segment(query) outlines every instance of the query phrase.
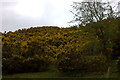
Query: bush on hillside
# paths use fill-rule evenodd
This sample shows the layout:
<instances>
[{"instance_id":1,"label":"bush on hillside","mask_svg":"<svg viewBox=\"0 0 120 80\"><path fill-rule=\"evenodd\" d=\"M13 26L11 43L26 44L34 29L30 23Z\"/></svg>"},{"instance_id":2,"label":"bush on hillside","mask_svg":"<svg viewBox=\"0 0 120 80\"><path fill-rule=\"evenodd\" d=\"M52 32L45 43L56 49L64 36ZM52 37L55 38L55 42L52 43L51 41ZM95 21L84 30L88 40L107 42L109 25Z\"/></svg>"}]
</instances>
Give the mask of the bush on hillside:
<instances>
[{"instance_id":1,"label":"bush on hillside","mask_svg":"<svg viewBox=\"0 0 120 80\"><path fill-rule=\"evenodd\" d=\"M22 56L14 55L12 57L7 59L5 58L2 59L3 64L2 65L3 70L3 74L18 73L25 72L34 72L43 71L47 70L47 68L49 64L49 62L47 60L43 59L39 58L41 57L36 56L31 58L32 57L24 58Z\"/></svg>"},{"instance_id":2,"label":"bush on hillside","mask_svg":"<svg viewBox=\"0 0 120 80\"><path fill-rule=\"evenodd\" d=\"M3 74L10 73L22 72L23 70L23 65L22 67L23 64L22 63L23 57L16 55L15 55L10 58L6 58L8 59L4 58L2 60L2 68L3 72L2 70Z\"/></svg>"},{"instance_id":3,"label":"bush on hillside","mask_svg":"<svg viewBox=\"0 0 120 80\"><path fill-rule=\"evenodd\" d=\"M61 72L85 72L83 73L90 72L102 72L106 71L107 67L106 62L106 60L104 56L90 56L86 57L88 56L84 57L86 56L82 56L80 57L71 59L69 58L65 58L61 60L58 64L58 70Z\"/></svg>"}]
</instances>

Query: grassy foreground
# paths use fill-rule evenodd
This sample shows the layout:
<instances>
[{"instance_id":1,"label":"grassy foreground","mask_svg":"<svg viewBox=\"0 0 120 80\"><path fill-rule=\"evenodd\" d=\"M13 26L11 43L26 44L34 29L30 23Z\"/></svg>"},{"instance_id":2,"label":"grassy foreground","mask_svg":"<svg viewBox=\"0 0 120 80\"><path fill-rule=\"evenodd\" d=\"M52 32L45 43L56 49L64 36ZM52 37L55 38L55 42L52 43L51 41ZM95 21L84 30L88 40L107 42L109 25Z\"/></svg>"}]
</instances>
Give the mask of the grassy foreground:
<instances>
[{"instance_id":1,"label":"grassy foreground","mask_svg":"<svg viewBox=\"0 0 120 80\"><path fill-rule=\"evenodd\" d=\"M67 76L60 74L62 73L56 72L40 72L36 73L21 73L9 75L5 75L1 77L3 78L74 78L71 76ZM94 74L90 74L83 76L79 77L81 78L105 78L106 74L105 76L105 73L92 73ZM111 78L120 78L118 74L119 73L112 73L110 77Z\"/></svg>"},{"instance_id":2,"label":"grassy foreground","mask_svg":"<svg viewBox=\"0 0 120 80\"><path fill-rule=\"evenodd\" d=\"M76 77L79 78L77 77L82 78L106 78L106 72L100 72L88 73L83 75L71 73L62 73L58 72L56 67L53 65L52 64L49 68L49 70L44 72L40 72L28 73L18 73L14 74L4 75L2 76L3 80L5 78L74 78ZM118 72L117 73L117 68L114 60L112 63L112 69L110 78L120 78L120 76Z\"/></svg>"}]
</instances>

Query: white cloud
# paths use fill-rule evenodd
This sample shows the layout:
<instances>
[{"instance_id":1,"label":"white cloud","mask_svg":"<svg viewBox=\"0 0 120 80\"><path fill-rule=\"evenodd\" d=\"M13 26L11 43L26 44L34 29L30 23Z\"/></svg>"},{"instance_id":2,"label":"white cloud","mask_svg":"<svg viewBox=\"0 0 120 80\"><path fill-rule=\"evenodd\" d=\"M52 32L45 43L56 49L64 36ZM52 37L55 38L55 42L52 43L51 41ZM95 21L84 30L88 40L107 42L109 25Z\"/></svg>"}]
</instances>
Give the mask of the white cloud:
<instances>
[{"instance_id":1,"label":"white cloud","mask_svg":"<svg viewBox=\"0 0 120 80\"><path fill-rule=\"evenodd\" d=\"M3 12L2 21L3 27L3 31L9 31L9 30L13 31L20 28L26 27L26 28L34 26L39 26L43 25L42 26L46 25L51 26L51 25L58 26L69 26L70 24L66 23L72 20L73 19L73 15L68 11L72 9L73 8L69 5L71 5L73 1L76 2L84 1L82 0L0 0L1 1L0 3L3 3L3 9L2 14ZM113 3L118 1L119 0L114 0L115 1ZM114 1L112 0L110 0L110 1ZM1 16L1 12L0 14Z\"/></svg>"}]
</instances>

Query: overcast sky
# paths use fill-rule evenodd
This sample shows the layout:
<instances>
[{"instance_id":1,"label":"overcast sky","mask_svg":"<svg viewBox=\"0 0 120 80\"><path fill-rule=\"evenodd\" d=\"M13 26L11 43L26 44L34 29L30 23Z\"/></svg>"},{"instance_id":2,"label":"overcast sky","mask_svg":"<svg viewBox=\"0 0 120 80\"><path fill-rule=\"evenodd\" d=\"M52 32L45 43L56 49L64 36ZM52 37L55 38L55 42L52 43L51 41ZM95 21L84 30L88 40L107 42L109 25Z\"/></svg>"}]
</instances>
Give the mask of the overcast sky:
<instances>
[{"instance_id":1,"label":"overcast sky","mask_svg":"<svg viewBox=\"0 0 120 80\"><path fill-rule=\"evenodd\" d=\"M4 1L0 1L0 26L3 28L0 28L0 31L4 32L5 31L14 31L18 29L27 28L37 26L51 26L66 27L70 27L68 26L73 24L66 23L73 19L73 16L71 12L70 14L70 10L72 10L71 6L70 5L74 2L72 1L78 2L83 0L2 0ZM119 0L115 0L113 1L117 1Z\"/></svg>"}]
</instances>

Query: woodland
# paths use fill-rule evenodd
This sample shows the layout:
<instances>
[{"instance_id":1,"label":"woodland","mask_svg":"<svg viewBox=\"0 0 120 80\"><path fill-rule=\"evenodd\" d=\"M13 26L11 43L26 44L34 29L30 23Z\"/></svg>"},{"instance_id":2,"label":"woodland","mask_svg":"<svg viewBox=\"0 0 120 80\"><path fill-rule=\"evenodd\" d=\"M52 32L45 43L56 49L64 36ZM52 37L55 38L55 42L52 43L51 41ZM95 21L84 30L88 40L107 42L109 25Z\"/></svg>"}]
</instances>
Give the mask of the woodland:
<instances>
[{"instance_id":1,"label":"woodland","mask_svg":"<svg viewBox=\"0 0 120 80\"><path fill-rule=\"evenodd\" d=\"M119 55L120 49L120 36L119 38L120 32L120 18L115 18L117 19L106 19L98 22L90 23L85 26L81 26L81 27L74 26L67 28L61 28L54 26L32 27L28 29L21 29L17 30L14 32L9 31L8 33L2 33L2 66L3 74L23 73L32 72L40 72L47 71L50 65L54 65L57 68L56 71L61 72L79 73L80 74L98 72L107 72L107 69L112 60L114 60L117 66L119 72L120 70L120 53Z\"/></svg>"},{"instance_id":2,"label":"woodland","mask_svg":"<svg viewBox=\"0 0 120 80\"><path fill-rule=\"evenodd\" d=\"M120 73L120 21L120 17L115 17L113 12L112 11L111 5L109 11L107 18L105 18L105 14L101 10L105 11L105 9L101 7L102 4L98 5L98 2L97 4L93 4L93 8L98 6L98 8L91 10L90 5L92 4L88 3L87 3L89 7L85 7L85 5L81 5L83 6L79 8L80 10L75 15L75 20L73 21L78 21L83 22L81 23L78 28L76 25L70 27L62 28L55 26L29 27L31 28L25 29L19 29L15 31L14 32L10 31L6 33L1 33L2 35L0 36L2 43L2 71L3 75L6 75L20 73L27 73L42 72L46 72L52 69L54 73L55 72L63 74L66 73L70 76L76 77L80 77L88 74L92 74L96 72L99 73L105 73L107 79L108 78L110 77L112 73ZM81 10L82 14L82 18L77 15ZM78 8L74 6L73 6L76 10ZM88 10L86 13L84 9Z\"/></svg>"}]
</instances>

